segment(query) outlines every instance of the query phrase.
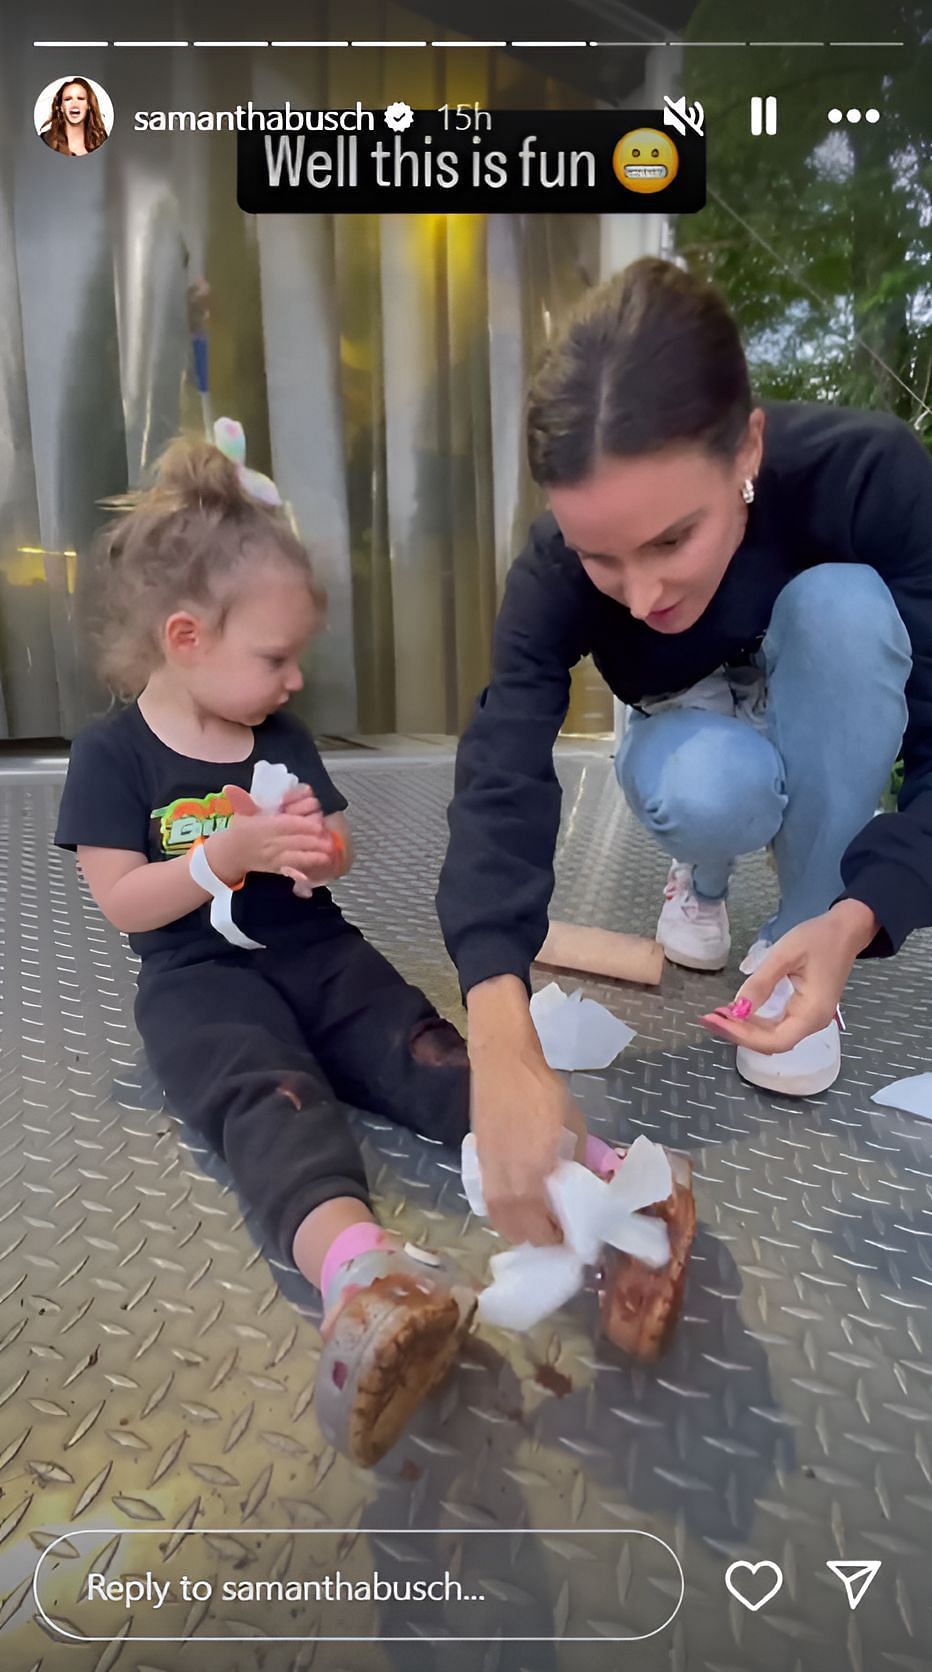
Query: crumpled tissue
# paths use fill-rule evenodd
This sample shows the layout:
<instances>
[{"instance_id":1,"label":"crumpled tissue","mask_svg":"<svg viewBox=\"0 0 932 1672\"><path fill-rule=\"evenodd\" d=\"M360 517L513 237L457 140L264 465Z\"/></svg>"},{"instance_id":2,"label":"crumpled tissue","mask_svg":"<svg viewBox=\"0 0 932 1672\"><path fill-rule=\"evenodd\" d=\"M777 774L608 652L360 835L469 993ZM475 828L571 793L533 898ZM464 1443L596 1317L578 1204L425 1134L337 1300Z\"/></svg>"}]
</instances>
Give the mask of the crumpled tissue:
<instances>
[{"instance_id":1,"label":"crumpled tissue","mask_svg":"<svg viewBox=\"0 0 932 1672\"><path fill-rule=\"evenodd\" d=\"M926 1072L915 1076L908 1076L874 1093L871 1100L879 1105L891 1107L927 1119L932 1119L932 1072Z\"/></svg>"},{"instance_id":2,"label":"crumpled tissue","mask_svg":"<svg viewBox=\"0 0 932 1672\"><path fill-rule=\"evenodd\" d=\"M278 811L286 793L298 786L299 779L282 763L271 763L267 761L257 761L254 767L253 778L249 793L256 804L264 813L274 813Z\"/></svg>"},{"instance_id":3,"label":"crumpled tissue","mask_svg":"<svg viewBox=\"0 0 932 1672\"><path fill-rule=\"evenodd\" d=\"M608 1067L635 1036L635 1031L617 1018L605 1006L583 996L580 990L567 995L555 981L533 994L530 1003L530 1012L548 1065L556 1070L599 1069Z\"/></svg>"},{"instance_id":4,"label":"crumpled tissue","mask_svg":"<svg viewBox=\"0 0 932 1672\"><path fill-rule=\"evenodd\" d=\"M492 1281L479 1295L478 1317L486 1323L513 1330L528 1330L567 1302L584 1284L586 1267L597 1263L605 1243L633 1256L657 1270L670 1259L669 1234L663 1220L646 1217L641 1210L667 1200L673 1189L672 1168L663 1148L639 1134L613 1179L607 1183L578 1162L563 1158L547 1181L548 1194L565 1239L562 1245L539 1247L526 1242L490 1258ZM462 1145L463 1187L472 1211L483 1218L486 1213L474 1137L469 1133ZM564 1158L573 1154L576 1138L567 1130L561 1145Z\"/></svg>"},{"instance_id":5,"label":"crumpled tissue","mask_svg":"<svg viewBox=\"0 0 932 1672\"><path fill-rule=\"evenodd\" d=\"M263 813L274 813L278 811L286 794L298 786L299 780L283 763L272 763L263 760L255 763L249 794ZM293 880L293 892L297 898L308 899L313 892L313 887L306 879L289 870L286 874Z\"/></svg>"}]
</instances>

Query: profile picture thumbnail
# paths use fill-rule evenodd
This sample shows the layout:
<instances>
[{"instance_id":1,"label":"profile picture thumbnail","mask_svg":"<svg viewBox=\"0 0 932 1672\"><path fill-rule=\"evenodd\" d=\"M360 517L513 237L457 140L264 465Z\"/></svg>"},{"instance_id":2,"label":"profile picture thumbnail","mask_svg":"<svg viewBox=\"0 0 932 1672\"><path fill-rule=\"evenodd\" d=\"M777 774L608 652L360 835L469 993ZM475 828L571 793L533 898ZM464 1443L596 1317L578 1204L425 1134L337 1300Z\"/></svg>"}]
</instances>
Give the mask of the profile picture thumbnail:
<instances>
[{"instance_id":1,"label":"profile picture thumbnail","mask_svg":"<svg viewBox=\"0 0 932 1672\"><path fill-rule=\"evenodd\" d=\"M65 156L78 157L87 155L101 147L109 137L113 122L113 104L105 89L99 83L82 76L58 77L46 86L37 99L34 110L34 121L37 134L49 148Z\"/></svg>"}]
</instances>

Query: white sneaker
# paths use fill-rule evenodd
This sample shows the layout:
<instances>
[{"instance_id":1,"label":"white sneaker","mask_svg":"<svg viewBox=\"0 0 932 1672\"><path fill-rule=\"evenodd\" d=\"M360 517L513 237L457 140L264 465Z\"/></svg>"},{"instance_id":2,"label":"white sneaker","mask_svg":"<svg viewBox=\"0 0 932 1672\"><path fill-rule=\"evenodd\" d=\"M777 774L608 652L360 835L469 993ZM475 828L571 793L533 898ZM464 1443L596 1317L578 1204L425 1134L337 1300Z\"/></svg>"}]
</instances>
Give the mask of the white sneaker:
<instances>
[{"instance_id":1,"label":"white sneaker","mask_svg":"<svg viewBox=\"0 0 932 1672\"><path fill-rule=\"evenodd\" d=\"M832 1086L840 1073L841 1061L839 1021L834 1019L826 1027L806 1037L787 1052L768 1054L738 1046L736 1056L736 1069L743 1079L758 1087L781 1095L802 1097L816 1095ZM769 999L755 1011L755 1016L765 1019L777 1019L782 1015L794 991L792 983L788 978L781 978ZM771 943L758 939L740 965L741 973L752 975L772 950Z\"/></svg>"},{"instance_id":2,"label":"white sneaker","mask_svg":"<svg viewBox=\"0 0 932 1672\"><path fill-rule=\"evenodd\" d=\"M657 925L656 938L663 948L667 958L678 965L695 970L719 970L725 967L730 951L731 941L725 901L708 902L698 899L693 888L693 868L674 861L670 869L665 890L665 902Z\"/></svg>"}]
</instances>

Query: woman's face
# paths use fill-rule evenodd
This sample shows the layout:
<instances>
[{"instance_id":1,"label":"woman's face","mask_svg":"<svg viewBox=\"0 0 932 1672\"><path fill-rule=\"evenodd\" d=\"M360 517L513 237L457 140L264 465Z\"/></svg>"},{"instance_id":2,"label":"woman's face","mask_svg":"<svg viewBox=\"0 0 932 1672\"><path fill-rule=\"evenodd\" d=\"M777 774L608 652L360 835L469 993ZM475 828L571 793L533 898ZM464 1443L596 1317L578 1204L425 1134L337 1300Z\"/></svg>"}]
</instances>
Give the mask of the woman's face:
<instances>
[{"instance_id":1,"label":"woman's face","mask_svg":"<svg viewBox=\"0 0 932 1672\"><path fill-rule=\"evenodd\" d=\"M83 125L88 109L88 98L86 90L79 83L67 84L62 93L62 109L67 122L75 126Z\"/></svg>"},{"instance_id":2,"label":"woman's face","mask_svg":"<svg viewBox=\"0 0 932 1672\"><path fill-rule=\"evenodd\" d=\"M681 634L698 621L710 603L743 536L748 514L740 490L745 477L755 478L760 466L764 413L755 408L743 443L735 460L723 460L694 445L671 447L655 454L631 458L604 458L584 483L548 489L550 505L568 546L575 551L593 584L657 633Z\"/></svg>"}]
</instances>

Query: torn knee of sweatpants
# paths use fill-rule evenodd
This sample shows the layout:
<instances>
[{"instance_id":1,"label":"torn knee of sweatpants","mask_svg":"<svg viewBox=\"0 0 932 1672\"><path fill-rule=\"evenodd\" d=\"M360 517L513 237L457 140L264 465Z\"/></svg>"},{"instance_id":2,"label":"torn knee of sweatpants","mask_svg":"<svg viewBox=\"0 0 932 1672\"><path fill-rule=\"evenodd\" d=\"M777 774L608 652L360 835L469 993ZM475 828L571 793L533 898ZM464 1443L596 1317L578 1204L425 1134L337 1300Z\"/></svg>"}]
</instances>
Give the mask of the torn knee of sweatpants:
<instances>
[{"instance_id":1,"label":"torn knee of sweatpants","mask_svg":"<svg viewBox=\"0 0 932 1672\"><path fill-rule=\"evenodd\" d=\"M416 1024L409 1037L409 1046L413 1060L420 1064L436 1067L468 1067L468 1055L466 1043L451 1022L439 1017L429 1017Z\"/></svg>"},{"instance_id":2,"label":"torn knee of sweatpants","mask_svg":"<svg viewBox=\"0 0 932 1672\"><path fill-rule=\"evenodd\" d=\"M305 1095L312 1083L308 1076L300 1073L295 1073L287 1076L280 1082L277 1088L280 1094L293 1104L295 1110L301 1110L305 1105L307 1100Z\"/></svg>"}]
</instances>

